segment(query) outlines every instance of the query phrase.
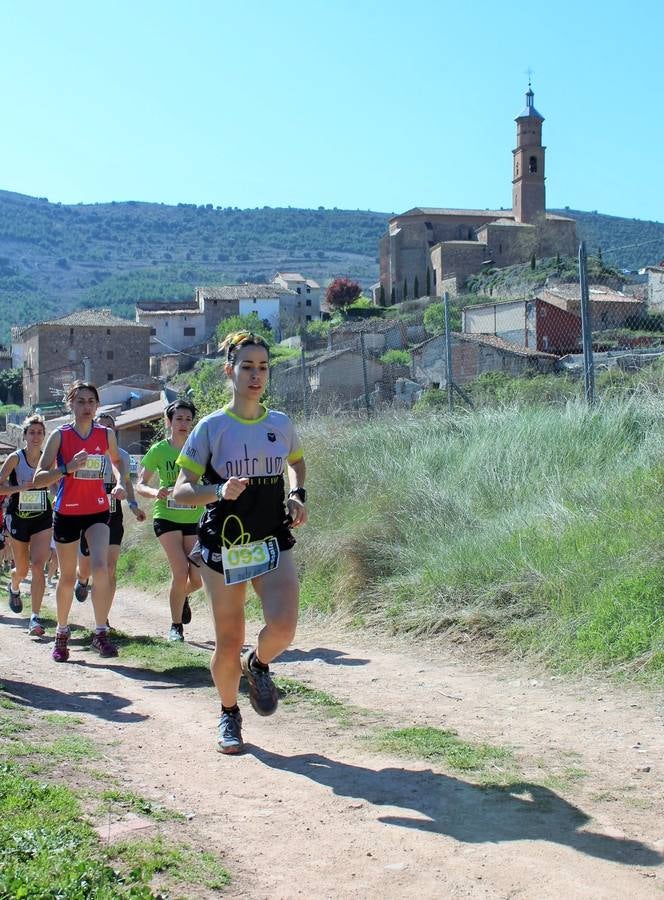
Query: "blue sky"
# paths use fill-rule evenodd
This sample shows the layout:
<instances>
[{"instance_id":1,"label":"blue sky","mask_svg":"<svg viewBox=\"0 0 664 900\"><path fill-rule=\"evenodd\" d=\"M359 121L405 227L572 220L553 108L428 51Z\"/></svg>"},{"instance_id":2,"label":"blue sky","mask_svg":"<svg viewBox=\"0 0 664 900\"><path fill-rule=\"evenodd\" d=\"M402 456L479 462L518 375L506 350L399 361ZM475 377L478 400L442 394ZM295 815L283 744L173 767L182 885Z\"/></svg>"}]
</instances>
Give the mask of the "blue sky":
<instances>
[{"instance_id":1,"label":"blue sky","mask_svg":"<svg viewBox=\"0 0 664 900\"><path fill-rule=\"evenodd\" d=\"M112 3L1 0L0 5L0 68L4 139L0 151L0 188L68 203L131 200L247 207L263 206L332 207L398 212L417 205L482 208L510 205L514 118L523 110L528 68L532 68L536 107L545 116L544 141L547 147L547 204L663 221L664 112L662 104L664 5L660 0L543 3L478 0L472 3L353 0L255 0L251 3L204 0L116 0Z\"/></svg>"}]
</instances>

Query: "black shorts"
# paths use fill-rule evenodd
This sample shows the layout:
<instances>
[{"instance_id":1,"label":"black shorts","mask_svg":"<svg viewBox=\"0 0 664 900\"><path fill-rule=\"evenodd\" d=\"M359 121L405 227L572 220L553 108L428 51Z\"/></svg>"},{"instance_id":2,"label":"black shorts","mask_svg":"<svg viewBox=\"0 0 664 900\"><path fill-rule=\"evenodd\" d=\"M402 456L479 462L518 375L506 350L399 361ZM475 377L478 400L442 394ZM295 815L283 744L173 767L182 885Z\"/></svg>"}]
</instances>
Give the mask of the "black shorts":
<instances>
[{"instance_id":1,"label":"black shorts","mask_svg":"<svg viewBox=\"0 0 664 900\"><path fill-rule=\"evenodd\" d=\"M21 517L17 514L13 513L7 513L5 520L5 529L11 538L20 542L28 543L33 535L51 528L53 519L51 509L37 516L29 517Z\"/></svg>"},{"instance_id":2,"label":"black shorts","mask_svg":"<svg viewBox=\"0 0 664 900\"><path fill-rule=\"evenodd\" d=\"M120 546L124 535L123 518L121 511L120 514L111 514L109 522L109 546ZM88 543L84 533L80 539L80 551L81 555L88 557L90 554Z\"/></svg>"},{"instance_id":3,"label":"black shorts","mask_svg":"<svg viewBox=\"0 0 664 900\"><path fill-rule=\"evenodd\" d=\"M210 539L210 533L202 529L199 532L199 541L194 550L197 550L200 544L200 557L207 567L218 573L223 574L223 566L221 558L221 543L219 539ZM296 541L291 531L288 527L283 527L275 533L280 552L284 552L289 550L295 545ZM191 561L198 566L198 554L196 554L195 559Z\"/></svg>"},{"instance_id":4,"label":"black shorts","mask_svg":"<svg viewBox=\"0 0 664 900\"><path fill-rule=\"evenodd\" d=\"M103 524L108 526L109 522L109 510L103 512L86 515L64 515L57 512L53 513L53 535L55 543L71 543L79 540L84 535L88 528L96 524Z\"/></svg>"},{"instance_id":5,"label":"black shorts","mask_svg":"<svg viewBox=\"0 0 664 900\"><path fill-rule=\"evenodd\" d=\"M198 521L193 523L186 523L176 522L162 518L157 518L153 520L153 527L155 535L159 538L162 535L170 532L181 531L184 536L196 536L198 527Z\"/></svg>"}]
</instances>

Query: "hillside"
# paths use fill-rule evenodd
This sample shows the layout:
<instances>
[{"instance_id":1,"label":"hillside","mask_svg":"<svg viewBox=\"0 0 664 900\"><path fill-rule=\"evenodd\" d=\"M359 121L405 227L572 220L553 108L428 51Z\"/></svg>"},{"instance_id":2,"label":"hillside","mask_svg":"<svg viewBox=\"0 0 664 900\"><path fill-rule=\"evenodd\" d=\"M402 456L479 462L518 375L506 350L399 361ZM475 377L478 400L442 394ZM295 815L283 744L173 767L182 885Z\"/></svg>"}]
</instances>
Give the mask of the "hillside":
<instances>
[{"instance_id":1,"label":"hillside","mask_svg":"<svg viewBox=\"0 0 664 900\"><path fill-rule=\"evenodd\" d=\"M172 206L131 201L89 205L64 205L0 190L0 340L6 340L10 326L55 316L82 306L109 306L118 314L132 317L136 299L181 299L192 295L195 284L229 281L268 281L277 270L298 270L323 282L340 273L353 276L366 288L378 278L378 240L384 231L389 214L368 211L255 208L246 210L182 204ZM638 221L569 210L561 212L579 219L579 236L587 240L592 253L600 245L607 261L620 268L634 269L664 257L664 224Z\"/></svg>"}]
</instances>

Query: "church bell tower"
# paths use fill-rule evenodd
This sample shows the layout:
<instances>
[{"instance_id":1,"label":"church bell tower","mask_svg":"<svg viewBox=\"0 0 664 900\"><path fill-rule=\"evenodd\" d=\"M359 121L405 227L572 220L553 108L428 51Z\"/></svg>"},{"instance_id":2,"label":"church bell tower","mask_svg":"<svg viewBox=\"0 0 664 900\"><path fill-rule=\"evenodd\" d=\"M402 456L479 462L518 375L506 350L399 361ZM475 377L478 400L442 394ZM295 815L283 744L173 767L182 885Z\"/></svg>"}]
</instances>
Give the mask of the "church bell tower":
<instances>
[{"instance_id":1,"label":"church bell tower","mask_svg":"<svg viewBox=\"0 0 664 900\"><path fill-rule=\"evenodd\" d=\"M534 95L530 83L526 96L526 109L516 118L517 128L517 145L513 152L513 211L516 222L533 224L545 214L545 148L542 144L542 124L544 119L534 107Z\"/></svg>"}]
</instances>

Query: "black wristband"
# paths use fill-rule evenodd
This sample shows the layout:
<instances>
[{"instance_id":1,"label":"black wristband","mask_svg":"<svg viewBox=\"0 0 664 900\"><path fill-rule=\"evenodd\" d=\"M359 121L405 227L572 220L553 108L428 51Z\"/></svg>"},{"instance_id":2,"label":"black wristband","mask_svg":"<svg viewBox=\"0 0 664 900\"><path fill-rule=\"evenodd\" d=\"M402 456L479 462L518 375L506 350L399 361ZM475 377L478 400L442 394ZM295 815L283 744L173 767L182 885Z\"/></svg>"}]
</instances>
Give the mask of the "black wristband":
<instances>
[{"instance_id":1,"label":"black wristband","mask_svg":"<svg viewBox=\"0 0 664 900\"><path fill-rule=\"evenodd\" d=\"M298 497L302 503L306 503L306 490L302 487L300 487L289 491L288 496L289 499L294 496Z\"/></svg>"}]
</instances>

